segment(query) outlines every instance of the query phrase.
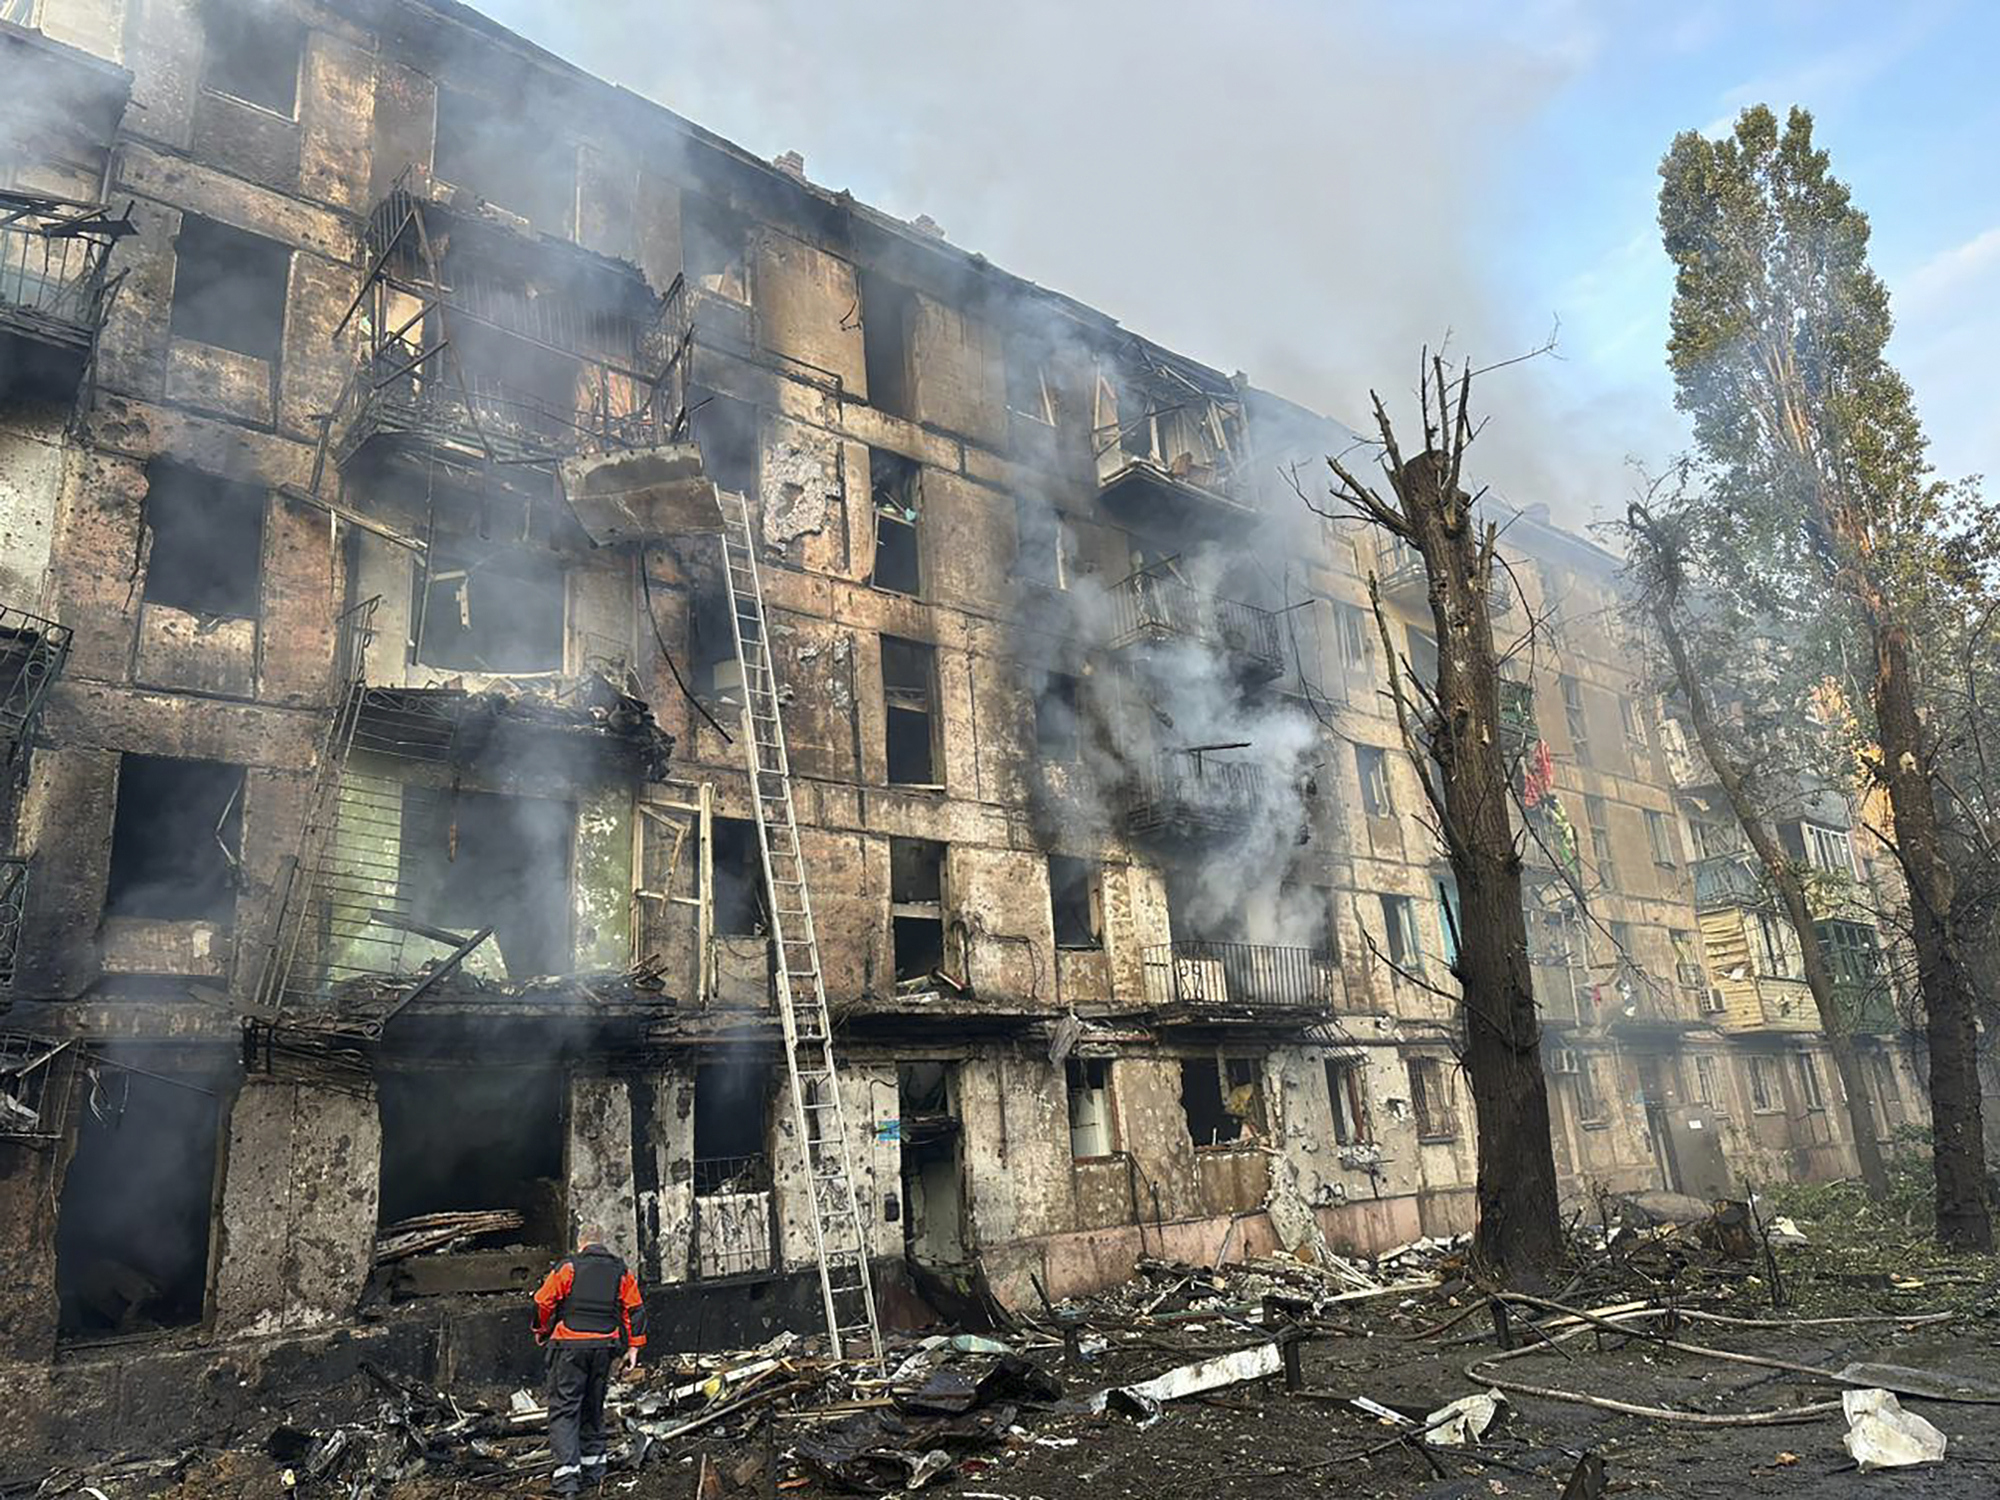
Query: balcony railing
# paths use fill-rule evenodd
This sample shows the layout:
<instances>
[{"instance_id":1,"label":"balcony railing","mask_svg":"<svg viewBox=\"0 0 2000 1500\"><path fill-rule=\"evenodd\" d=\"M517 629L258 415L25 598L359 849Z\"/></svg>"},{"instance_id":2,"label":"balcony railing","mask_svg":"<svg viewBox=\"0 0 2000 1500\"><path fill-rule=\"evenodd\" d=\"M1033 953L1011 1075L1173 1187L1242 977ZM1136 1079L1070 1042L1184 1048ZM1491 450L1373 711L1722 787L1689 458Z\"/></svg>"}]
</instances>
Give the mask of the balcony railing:
<instances>
[{"instance_id":1,"label":"balcony railing","mask_svg":"<svg viewBox=\"0 0 2000 1500\"><path fill-rule=\"evenodd\" d=\"M1144 765L1133 778L1127 792L1126 825L1131 832L1184 836L1248 828L1260 817L1269 802L1268 779L1262 766L1249 762L1220 760L1210 756L1184 752L1158 755Z\"/></svg>"},{"instance_id":2,"label":"balcony railing","mask_svg":"<svg viewBox=\"0 0 2000 1500\"><path fill-rule=\"evenodd\" d=\"M1127 578L1111 591L1114 616L1111 649L1121 649L1137 643L1183 639L1224 650L1258 675L1273 676L1283 671L1284 657L1276 616L1261 608L1207 594L1173 578L1142 572Z\"/></svg>"},{"instance_id":3,"label":"balcony railing","mask_svg":"<svg viewBox=\"0 0 2000 1500\"><path fill-rule=\"evenodd\" d=\"M1330 951L1314 948L1187 940L1151 946L1143 950L1147 1003L1155 1010L1182 1012L1202 1020L1322 1017L1337 1012L1345 988L1338 960Z\"/></svg>"},{"instance_id":4,"label":"balcony railing","mask_svg":"<svg viewBox=\"0 0 2000 1500\"><path fill-rule=\"evenodd\" d=\"M0 191L0 336L40 347L40 357L12 361L0 354L0 372L13 363L25 378L49 385L54 392L72 397L89 364L115 283L109 272L109 255L117 239L134 231L128 218L112 219L102 207L10 191ZM0 380L11 384L12 374L0 376Z\"/></svg>"},{"instance_id":5,"label":"balcony railing","mask_svg":"<svg viewBox=\"0 0 2000 1500\"><path fill-rule=\"evenodd\" d=\"M1756 904L1764 900L1766 893L1762 872L1753 856L1747 853L1733 853L1696 860L1693 865L1696 906L1701 909Z\"/></svg>"},{"instance_id":6,"label":"balcony railing","mask_svg":"<svg viewBox=\"0 0 2000 1500\"><path fill-rule=\"evenodd\" d=\"M60 673L70 650L71 634L70 628L7 606L0 606L0 747L0 762L14 758L31 738L36 721L51 684Z\"/></svg>"},{"instance_id":7,"label":"balcony railing","mask_svg":"<svg viewBox=\"0 0 2000 1500\"><path fill-rule=\"evenodd\" d=\"M1382 542L1378 551L1376 573L1381 593L1385 597L1411 607L1424 604L1428 601L1429 582L1427 569L1422 557L1417 551L1399 538L1389 537Z\"/></svg>"},{"instance_id":8,"label":"balcony railing","mask_svg":"<svg viewBox=\"0 0 2000 1500\"><path fill-rule=\"evenodd\" d=\"M1537 1006L1545 1022L1560 1024L1590 1024L1595 1018L1588 994L1587 974L1568 957L1541 957L1530 954L1532 989Z\"/></svg>"},{"instance_id":9,"label":"balcony railing","mask_svg":"<svg viewBox=\"0 0 2000 1500\"><path fill-rule=\"evenodd\" d=\"M14 984L28 891L29 867L27 858L19 856L0 857L0 994L10 991Z\"/></svg>"}]
</instances>

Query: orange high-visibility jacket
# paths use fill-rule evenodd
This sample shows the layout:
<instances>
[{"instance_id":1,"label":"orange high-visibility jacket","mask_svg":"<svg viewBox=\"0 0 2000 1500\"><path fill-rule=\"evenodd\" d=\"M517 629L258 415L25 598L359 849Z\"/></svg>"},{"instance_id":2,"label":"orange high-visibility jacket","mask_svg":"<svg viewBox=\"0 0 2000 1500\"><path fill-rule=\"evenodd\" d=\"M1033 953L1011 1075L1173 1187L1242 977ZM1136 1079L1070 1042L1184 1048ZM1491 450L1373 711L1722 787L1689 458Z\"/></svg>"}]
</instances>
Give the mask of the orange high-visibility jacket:
<instances>
[{"instance_id":1,"label":"orange high-visibility jacket","mask_svg":"<svg viewBox=\"0 0 2000 1500\"><path fill-rule=\"evenodd\" d=\"M614 1252L595 1244L584 1247L555 1267L533 1296L536 1311L535 1334L538 1342L550 1338L569 1343L606 1344L638 1349L646 1343L644 1302L636 1280Z\"/></svg>"}]
</instances>

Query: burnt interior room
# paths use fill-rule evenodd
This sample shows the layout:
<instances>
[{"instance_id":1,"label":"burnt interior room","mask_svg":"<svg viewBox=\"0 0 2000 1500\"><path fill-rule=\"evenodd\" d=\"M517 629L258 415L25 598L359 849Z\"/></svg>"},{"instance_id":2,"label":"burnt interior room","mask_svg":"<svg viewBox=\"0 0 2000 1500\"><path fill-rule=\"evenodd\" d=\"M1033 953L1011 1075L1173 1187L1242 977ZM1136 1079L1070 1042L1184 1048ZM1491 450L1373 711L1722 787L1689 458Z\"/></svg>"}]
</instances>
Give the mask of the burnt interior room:
<instances>
[{"instance_id":1,"label":"burnt interior room","mask_svg":"<svg viewBox=\"0 0 2000 1500\"><path fill-rule=\"evenodd\" d=\"M128 754L121 757L104 914L109 918L138 918L171 921L205 921L227 925L233 921L241 843L244 772L240 766L208 761Z\"/></svg>"},{"instance_id":2,"label":"burnt interior room","mask_svg":"<svg viewBox=\"0 0 2000 1500\"><path fill-rule=\"evenodd\" d=\"M1242 1120L1230 1111L1223 1087L1223 1072L1215 1058L1183 1059L1180 1065L1180 1099L1191 1138L1196 1147L1233 1143L1242 1137Z\"/></svg>"},{"instance_id":3,"label":"burnt interior room","mask_svg":"<svg viewBox=\"0 0 2000 1500\"><path fill-rule=\"evenodd\" d=\"M761 852L752 820L718 817L711 818L713 903L713 932L718 936L757 936L768 932Z\"/></svg>"},{"instance_id":4,"label":"burnt interior room","mask_svg":"<svg viewBox=\"0 0 2000 1500\"><path fill-rule=\"evenodd\" d=\"M859 273L859 309L862 325L868 404L891 415L908 416L911 390L910 341L917 310L915 294L907 287L865 268Z\"/></svg>"},{"instance_id":5,"label":"burnt interior room","mask_svg":"<svg viewBox=\"0 0 2000 1500\"><path fill-rule=\"evenodd\" d=\"M526 218L538 232L560 236L567 234L576 191L576 145L548 129L546 112L523 108L525 91L533 86L525 71L514 87L503 86L491 99L442 85L437 91L433 177Z\"/></svg>"},{"instance_id":6,"label":"burnt interior room","mask_svg":"<svg viewBox=\"0 0 2000 1500\"><path fill-rule=\"evenodd\" d=\"M882 669L884 687L887 779L891 784L937 786L934 714L935 692L935 652L931 645L884 636L881 641Z\"/></svg>"},{"instance_id":7,"label":"burnt interior room","mask_svg":"<svg viewBox=\"0 0 2000 1500\"><path fill-rule=\"evenodd\" d=\"M204 49L202 84L205 89L247 102L288 118L295 114L299 71L306 32L296 19L277 7L259 3L239 3L235 0L203 0L199 7Z\"/></svg>"},{"instance_id":8,"label":"burnt interior room","mask_svg":"<svg viewBox=\"0 0 2000 1500\"><path fill-rule=\"evenodd\" d=\"M960 1150L961 1129L954 1098L955 1063L925 1060L898 1066L898 1112L901 1136L901 1173L908 1210L904 1220L906 1252L914 1260L927 1265L953 1265L965 1259L964 1204Z\"/></svg>"},{"instance_id":9,"label":"burnt interior room","mask_svg":"<svg viewBox=\"0 0 2000 1500\"><path fill-rule=\"evenodd\" d=\"M695 1192L701 1196L764 1190L770 1186L767 1126L774 1087L773 1068L767 1060L737 1057L697 1065L695 1077L694 1142L693 1167Z\"/></svg>"},{"instance_id":10,"label":"burnt interior room","mask_svg":"<svg viewBox=\"0 0 2000 1500\"><path fill-rule=\"evenodd\" d=\"M282 244L191 214L184 214L175 243L175 268L169 331L173 334L263 360L276 361L282 346L291 252Z\"/></svg>"},{"instance_id":11,"label":"burnt interior room","mask_svg":"<svg viewBox=\"0 0 2000 1500\"><path fill-rule=\"evenodd\" d=\"M437 544L415 567L413 659L421 664L438 668L500 674L550 673L560 671L564 661L565 578L561 560L541 548L463 538Z\"/></svg>"},{"instance_id":12,"label":"burnt interior room","mask_svg":"<svg viewBox=\"0 0 2000 1500\"><path fill-rule=\"evenodd\" d=\"M480 422L495 425L502 432L517 432L527 439L560 448L576 439L584 404L579 398L581 365L575 357L463 316L452 322L450 335L453 364L438 362L431 372L433 380L443 377L449 390L455 373L477 406ZM533 301L522 293L524 304Z\"/></svg>"},{"instance_id":13,"label":"burnt interior room","mask_svg":"<svg viewBox=\"0 0 2000 1500\"><path fill-rule=\"evenodd\" d=\"M892 941L895 981L900 985L926 983L944 964L943 880L943 844L931 840L894 838L890 840L890 886Z\"/></svg>"},{"instance_id":14,"label":"burnt interior room","mask_svg":"<svg viewBox=\"0 0 2000 1500\"><path fill-rule=\"evenodd\" d=\"M874 588L914 596L923 592L919 528L921 508L921 469L913 460L887 450L869 449L871 497L875 518L875 557L870 581Z\"/></svg>"},{"instance_id":15,"label":"burnt interior room","mask_svg":"<svg viewBox=\"0 0 2000 1500\"><path fill-rule=\"evenodd\" d=\"M204 617L246 618L258 615L260 566L267 493L258 486L231 481L171 462L157 461L148 466L144 514L149 540L143 598L148 601Z\"/></svg>"},{"instance_id":16,"label":"burnt interior room","mask_svg":"<svg viewBox=\"0 0 2000 1500\"><path fill-rule=\"evenodd\" d=\"M564 1195L564 1073L557 1067L538 1065L518 1067L377 1068L376 1087L382 1129L379 1222L384 1226L433 1213L512 1209L522 1213L524 1228L494 1242L561 1248L568 1237Z\"/></svg>"},{"instance_id":17,"label":"burnt interior room","mask_svg":"<svg viewBox=\"0 0 2000 1500\"><path fill-rule=\"evenodd\" d=\"M517 981L567 971L571 966L569 907L571 839L576 816L567 802L463 790L451 791L412 786L404 788L399 883L411 919L442 931L468 936L489 925L509 977Z\"/></svg>"},{"instance_id":18,"label":"burnt interior room","mask_svg":"<svg viewBox=\"0 0 2000 1500\"><path fill-rule=\"evenodd\" d=\"M1045 760L1069 762L1081 758L1082 728L1079 705L1080 681L1072 675L1051 672L1044 674L1034 697L1034 709L1037 752Z\"/></svg>"},{"instance_id":19,"label":"burnt interior room","mask_svg":"<svg viewBox=\"0 0 2000 1500\"><path fill-rule=\"evenodd\" d=\"M1090 861L1057 855L1049 858L1049 874L1055 942L1059 948L1094 949L1102 945L1097 865Z\"/></svg>"},{"instance_id":20,"label":"burnt interior room","mask_svg":"<svg viewBox=\"0 0 2000 1500\"><path fill-rule=\"evenodd\" d=\"M691 387L686 397L693 434L702 457L705 475L722 491L752 496L758 492L760 453L757 408L750 403L701 387Z\"/></svg>"},{"instance_id":21,"label":"burnt interior room","mask_svg":"<svg viewBox=\"0 0 2000 1500\"><path fill-rule=\"evenodd\" d=\"M59 1200L55 1264L61 1338L78 1340L106 1338L200 1323L204 1313L218 1139L219 1101L203 1090L116 1067L104 1067L90 1087Z\"/></svg>"},{"instance_id":22,"label":"burnt interior room","mask_svg":"<svg viewBox=\"0 0 2000 1500\"><path fill-rule=\"evenodd\" d=\"M684 277L689 286L737 302L748 302L747 251L750 231L744 218L712 198L685 192L681 199L681 229Z\"/></svg>"}]
</instances>

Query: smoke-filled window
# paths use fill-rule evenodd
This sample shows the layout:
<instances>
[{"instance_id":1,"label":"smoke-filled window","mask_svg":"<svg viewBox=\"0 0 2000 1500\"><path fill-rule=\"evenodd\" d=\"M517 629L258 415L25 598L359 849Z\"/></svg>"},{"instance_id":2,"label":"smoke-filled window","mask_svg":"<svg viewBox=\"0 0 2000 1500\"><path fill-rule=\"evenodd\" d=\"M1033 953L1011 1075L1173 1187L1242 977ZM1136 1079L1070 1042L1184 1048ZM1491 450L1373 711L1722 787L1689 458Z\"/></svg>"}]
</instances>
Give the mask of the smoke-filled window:
<instances>
[{"instance_id":1,"label":"smoke-filled window","mask_svg":"<svg viewBox=\"0 0 2000 1500\"><path fill-rule=\"evenodd\" d=\"M175 245L174 287L170 318L170 333L267 361L276 361L281 351L291 251L284 245L193 214L184 214Z\"/></svg>"},{"instance_id":2,"label":"smoke-filled window","mask_svg":"<svg viewBox=\"0 0 2000 1500\"><path fill-rule=\"evenodd\" d=\"M766 1060L736 1060L698 1065L695 1075L693 1169L696 1196L762 1191L771 1185L766 1135L773 1088L772 1066Z\"/></svg>"},{"instance_id":3,"label":"smoke-filled window","mask_svg":"<svg viewBox=\"0 0 2000 1500\"><path fill-rule=\"evenodd\" d=\"M484 1244L523 1245L555 1251L569 1239L563 1182L565 1074L558 1066L456 1067L406 1071L378 1068L374 1076L381 1123L379 1223L384 1229L415 1217L437 1213L512 1210L522 1215L522 1227Z\"/></svg>"},{"instance_id":4,"label":"smoke-filled window","mask_svg":"<svg viewBox=\"0 0 2000 1500\"><path fill-rule=\"evenodd\" d=\"M712 838L713 930L717 936L754 936L766 933L765 892L761 854L753 821L718 816L711 819Z\"/></svg>"},{"instance_id":5,"label":"smoke-filled window","mask_svg":"<svg viewBox=\"0 0 2000 1500\"><path fill-rule=\"evenodd\" d=\"M120 764L106 902L105 917L229 923L233 920L241 840L241 809L244 775L242 767L210 761L126 754Z\"/></svg>"},{"instance_id":6,"label":"smoke-filled window","mask_svg":"<svg viewBox=\"0 0 2000 1500\"><path fill-rule=\"evenodd\" d=\"M517 981L566 971L572 963L569 917L570 853L575 814L569 803L464 790L442 795L414 786L404 790L400 845L400 890L414 919L439 930L469 935L488 925L509 977Z\"/></svg>"},{"instance_id":7,"label":"smoke-filled window","mask_svg":"<svg viewBox=\"0 0 2000 1500\"><path fill-rule=\"evenodd\" d=\"M1099 868L1094 862L1053 854L1048 861L1055 941L1059 948L1095 949L1102 947L1102 912Z\"/></svg>"},{"instance_id":8,"label":"smoke-filled window","mask_svg":"<svg viewBox=\"0 0 2000 1500\"><path fill-rule=\"evenodd\" d=\"M202 83L205 89L291 117L295 112L304 30L296 19L268 0L208 0L203 8L205 51Z\"/></svg>"},{"instance_id":9,"label":"smoke-filled window","mask_svg":"<svg viewBox=\"0 0 2000 1500\"><path fill-rule=\"evenodd\" d=\"M56 1238L56 1277L61 1337L74 1340L111 1337L198 1323L203 1316L218 1138L218 1104L212 1093L109 1067L93 1090L93 1108L82 1111L74 1155L64 1175Z\"/></svg>"},{"instance_id":10,"label":"smoke-filled window","mask_svg":"<svg viewBox=\"0 0 2000 1500\"><path fill-rule=\"evenodd\" d=\"M899 986L921 986L929 983L944 961L943 844L931 840L894 838L890 840L891 933L895 978Z\"/></svg>"},{"instance_id":11,"label":"smoke-filled window","mask_svg":"<svg viewBox=\"0 0 2000 1500\"><path fill-rule=\"evenodd\" d=\"M1328 1060L1325 1067L1336 1144L1344 1146L1365 1143L1372 1139L1366 1103L1365 1081L1361 1063L1350 1059Z\"/></svg>"},{"instance_id":12,"label":"smoke-filled window","mask_svg":"<svg viewBox=\"0 0 2000 1500\"><path fill-rule=\"evenodd\" d=\"M1386 752L1380 747L1357 744L1355 750L1362 808L1366 817L1381 818L1392 816L1394 810L1389 787Z\"/></svg>"},{"instance_id":13,"label":"smoke-filled window","mask_svg":"<svg viewBox=\"0 0 2000 1500\"><path fill-rule=\"evenodd\" d=\"M1039 496L1018 496L1016 502L1017 545L1015 573L1020 581L1058 590L1068 590L1072 576L1075 544L1074 533L1066 518Z\"/></svg>"},{"instance_id":14,"label":"smoke-filled window","mask_svg":"<svg viewBox=\"0 0 2000 1500\"><path fill-rule=\"evenodd\" d=\"M759 492L760 454L757 408L752 404L698 386L689 390L687 399L692 418L692 428L707 476L723 491L754 497Z\"/></svg>"},{"instance_id":15,"label":"smoke-filled window","mask_svg":"<svg viewBox=\"0 0 2000 1500\"><path fill-rule=\"evenodd\" d=\"M1046 347L1041 341L1017 336L1008 339L1005 354L1006 396L1008 409L1013 413L1052 427L1058 420L1059 411Z\"/></svg>"},{"instance_id":16,"label":"smoke-filled window","mask_svg":"<svg viewBox=\"0 0 2000 1500\"><path fill-rule=\"evenodd\" d=\"M913 380L910 342L916 313L916 296L909 288L865 269L858 277L868 404L891 415L909 416Z\"/></svg>"},{"instance_id":17,"label":"smoke-filled window","mask_svg":"<svg viewBox=\"0 0 2000 1500\"><path fill-rule=\"evenodd\" d=\"M1108 1059L1070 1057L1065 1068L1072 1155L1074 1159L1085 1160L1110 1156L1114 1150L1113 1118L1110 1095L1110 1063Z\"/></svg>"},{"instance_id":18,"label":"smoke-filled window","mask_svg":"<svg viewBox=\"0 0 2000 1500\"><path fill-rule=\"evenodd\" d=\"M549 131L547 112L524 107L522 98L490 100L442 85L438 88L433 177L523 216L538 230L558 236L568 234L576 189L575 146Z\"/></svg>"},{"instance_id":19,"label":"smoke-filled window","mask_svg":"<svg viewBox=\"0 0 2000 1500\"><path fill-rule=\"evenodd\" d=\"M1386 950L1389 961L1400 968L1416 968L1421 964L1422 950L1415 904L1410 896L1382 893L1380 900L1387 942Z\"/></svg>"},{"instance_id":20,"label":"smoke-filled window","mask_svg":"<svg viewBox=\"0 0 2000 1500\"><path fill-rule=\"evenodd\" d=\"M1035 696L1035 719L1037 750L1041 759L1066 762L1079 760L1081 753L1080 683L1076 677L1060 673L1049 673Z\"/></svg>"},{"instance_id":21,"label":"smoke-filled window","mask_svg":"<svg viewBox=\"0 0 2000 1500\"><path fill-rule=\"evenodd\" d=\"M938 783L935 764L935 651L930 645L884 636L881 640L885 709L887 780L892 784L932 786Z\"/></svg>"},{"instance_id":22,"label":"smoke-filled window","mask_svg":"<svg viewBox=\"0 0 2000 1500\"><path fill-rule=\"evenodd\" d=\"M551 553L527 548L478 546L469 542L439 545L415 565L414 660L426 666L495 674L553 672L563 666L565 591L562 563Z\"/></svg>"},{"instance_id":23,"label":"smoke-filled window","mask_svg":"<svg viewBox=\"0 0 2000 1500\"><path fill-rule=\"evenodd\" d=\"M251 618L258 613L261 547L267 493L260 487L229 481L169 462L156 462L148 466L144 515L150 538L143 599L206 617Z\"/></svg>"},{"instance_id":24,"label":"smoke-filled window","mask_svg":"<svg viewBox=\"0 0 2000 1500\"><path fill-rule=\"evenodd\" d=\"M877 588L913 596L922 593L920 526L922 498L922 466L907 457L886 450L871 448L869 452L871 503L875 518L875 556L870 582Z\"/></svg>"},{"instance_id":25,"label":"smoke-filled window","mask_svg":"<svg viewBox=\"0 0 2000 1500\"><path fill-rule=\"evenodd\" d=\"M685 193L681 200L681 225L684 278L689 286L737 302L749 301L747 262L748 230L744 220L731 210L709 198Z\"/></svg>"}]
</instances>

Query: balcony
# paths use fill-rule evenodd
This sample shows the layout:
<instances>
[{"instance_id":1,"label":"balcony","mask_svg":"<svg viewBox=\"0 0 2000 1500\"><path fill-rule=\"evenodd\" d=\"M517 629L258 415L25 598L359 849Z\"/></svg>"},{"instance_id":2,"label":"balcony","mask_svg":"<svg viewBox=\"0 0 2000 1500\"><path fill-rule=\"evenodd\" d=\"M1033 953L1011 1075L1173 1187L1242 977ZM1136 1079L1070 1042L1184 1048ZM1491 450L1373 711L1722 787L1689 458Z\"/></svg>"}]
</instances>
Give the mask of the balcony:
<instances>
[{"instance_id":1,"label":"balcony","mask_svg":"<svg viewBox=\"0 0 2000 1500\"><path fill-rule=\"evenodd\" d=\"M1220 376L1137 345L1134 355L1115 372L1100 371L1093 431L1101 502L1121 521L1160 535L1219 536L1235 533L1258 516L1247 456L1242 403L1234 388Z\"/></svg>"},{"instance_id":2,"label":"balcony","mask_svg":"<svg viewBox=\"0 0 2000 1500\"><path fill-rule=\"evenodd\" d=\"M1243 677L1263 681L1283 673L1284 655L1276 616L1258 607L1210 595L1172 578L1144 571L1127 578L1112 590L1113 625L1110 649L1187 641L1228 653Z\"/></svg>"},{"instance_id":3,"label":"balcony","mask_svg":"<svg viewBox=\"0 0 2000 1500\"><path fill-rule=\"evenodd\" d=\"M62 669L71 646L70 628L7 606L0 606L0 747L0 762L17 758L32 736L35 724L49 688Z\"/></svg>"},{"instance_id":4,"label":"balcony","mask_svg":"<svg viewBox=\"0 0 2000 1500\"><path fill-rule=\"evenodd\" d=\"M1592 1024L1595 1019L1586 972L1567 956L1544 957L1530 954L1532 989L1537 1008L1545 1025L1567 1026Z\"/></svg>"},{"instance_id":5,"label":"balcony","mask_svg":"<svg viewBox=\"0 0 2000 1500\"><path fill-rule=\"evenodd\" d=\"M86 378L115 283L109 274L109 256L117 240L135 231L128 218L111 218L102 207L10 191L0 191L0 395L67 402L74 399Z\"/></svg>"},{"instance_id":6,"label":"balcony","mask_svg":"<svg viewBox=\"0 0 2000 1500\"><path fill-rule=\"evenodd\" d=\"M1141 767L1128 785L1125 812L1126 829L1134 834L1187 839L1241 831L1254 825L1270 804L1268 778L1260 764L1222 760L1197 752L1159 754Z\"/></svg>"},{"instance_id":7,"label":"balcony","mask_svg":"<svg viewBox=\"0 0 2000 1500\"><path fill-rule=\"evenodd\" d=\"M1427 569L1421 554L1399 538L1385 535L1377 549L1376 576L1381 596L1408 609L1427 608L1429 600L1429 582Z\"/></svg>"},{"instance_id":8,"label":"balcony","mask_svg":"<svg viewBox=\"0 0 2000 1500\"><path fill-rule=\"evenodd\" d=\"M1303 1022L1325 1019L1340 1010L1345 982L1336 957L1329 950L1245 943L1187 940L1147 947L1143 955L1147 1005L1164 1018L1208 1024Z\"/></svg>"},{"instance_id":9,"label":"balcony","mask_svg":"<svg viewBox=\"0 0 2000 1500\"><path fill-rule=\"evenodd\" d=\"M1693 865L1696 906L1698 910L1762 904L1767 898L1762 872L1753 856L1747 853L1732 853L1696 860Z\"/></svg>"}]
</instances>

